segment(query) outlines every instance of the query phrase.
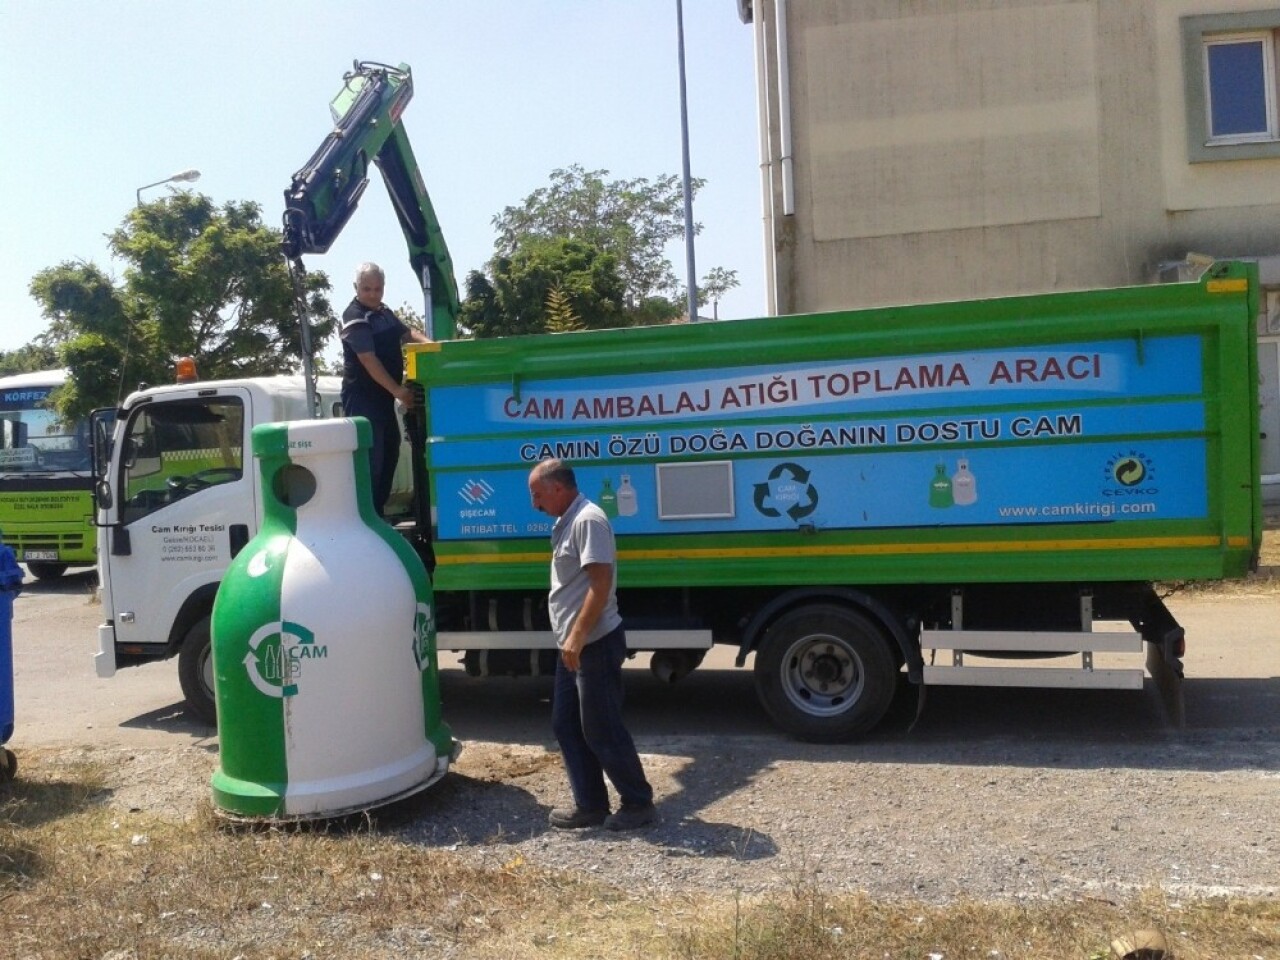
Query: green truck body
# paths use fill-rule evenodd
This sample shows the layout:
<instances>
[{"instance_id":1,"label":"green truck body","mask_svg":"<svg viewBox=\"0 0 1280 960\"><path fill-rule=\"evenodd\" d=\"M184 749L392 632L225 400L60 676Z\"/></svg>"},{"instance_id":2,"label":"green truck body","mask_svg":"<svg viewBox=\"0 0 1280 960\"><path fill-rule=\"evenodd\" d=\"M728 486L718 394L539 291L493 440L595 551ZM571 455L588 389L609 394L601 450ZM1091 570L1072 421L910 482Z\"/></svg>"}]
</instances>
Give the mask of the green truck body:
<instances>
[{"instance_id":1,"label":"green truck body","mask_svg":"<svg viewBox=\"0 0 1280 960\"><path fill-rule=\"evenodd\" d=\"M536 674L556 668L556 652L547 614L551 522L528 502L527 475L537 461L556 456L575 467L580 488L610 515L618 541L617 592L631 650L652 652L652 670L671 681L696 668L712 644L731 645L752 668L759 700L780 728L806 740L843 740L873 728L903 692L932 685L1141 688L1150 676L1178 715L1185 635L1162 601L1155 582L1243 577L1254 565L1261 538L1256 267L1240 263L1213 264L1198 282L834 313L471 341L456 340L458 304L450 257L401 120L413 86L408 66L357 62L332 106L335 127L285 191L284 251L297 276L304 255L326 251L356 208L375 161L392 198L435 343L408 346L408 377L421 388L422 404L408 416L414 523L401 525L433 571L439 651L459 651L472 675ZM296 396L299 386L254 379L148 390L126 399L100 504L105 621L99 629L98 673L177 654L188 704L205 720L214 716L208 616L221 574L261 521L257 472L201 468L190 478L160 470L192 447L173 430L146 431L147 423L206 416L231 422L222 406L236 406L240 453L254 425L318 408ZM135 434L155 464L124 456ZM1136 670L1111 660L1146 655Z\"/></svg>"},{"instance_id":2,"label":"green truck body","mask_svg":"<svg viewBox=\"0 0 1280 960\"><path fill-rule=\"evenodd\" d=\"M37 578L59 577L69 566L92 566L96 560L96 531L93 524L92 473L87 421L65 424L49 405L50 396L66 382L65 370L48 370L0 378L0 541L9 546Z\"/></svg>"},{"instance_id":3,"label":"green truck body","mask_svg":"<svg viewBox=\"0 0 1280 960\"><path fill-rule=\"evenodd\" d=\"M854 696L876 673L855 644L823 664L820 643L852 614L917 681L924 677L922 645L963 647L944 630L999 630L1016 652L1020 634L1088 630L1091 619L1127 620L1158 656L1148 669L1179 676L1182 635L1149 583L1243 577L1255 562L1261 535L1255 323L1259 287L1251 264L1217 264L1198 282L799 316L410 346L410 377L423 387L438 593L471 597L465 630L484 630L483 620L546 627L536 596L547 584L549 522L529 505L526 480L534 462L556 456L575 466L580 488L612 517L619 548L618 581L623 612L632 627L703 629L748 653L783 644L764 686L779 686L771 713L792 732L819 740L847 736L880 718L855 718ZM1041 636L1037 652L1060 652ZM811 640L793 640L796 620Z\"/></svg>"}]
</instances>

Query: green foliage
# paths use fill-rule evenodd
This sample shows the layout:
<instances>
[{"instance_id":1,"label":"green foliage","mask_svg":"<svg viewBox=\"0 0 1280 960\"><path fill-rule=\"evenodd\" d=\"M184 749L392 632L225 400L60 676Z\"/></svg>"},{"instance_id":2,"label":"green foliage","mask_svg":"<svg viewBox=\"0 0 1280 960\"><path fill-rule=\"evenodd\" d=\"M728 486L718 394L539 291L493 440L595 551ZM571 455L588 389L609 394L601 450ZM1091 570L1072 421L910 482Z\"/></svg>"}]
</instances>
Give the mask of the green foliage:
<instances>
[{"instance_id":1,"label":"green foliage","mask_svg":"<svg viewBox=\"0 0 1280 960\"><path fill-rule=\"evenodd\" d=\"M478 337L540 332L548 329L547 294L559 286L586 328L671 322L683 315L685 293L665 252L669 244L684 237L683 190L679 177L667 175L653 179L608 180L608 171L572 166L551 172L550 185L536 190L519 205L507 207L492 221L498 232L494 255L485 272L468 276L461 325ZM580 276L548 276L567 255L553 244L572 242L578 258L594 250L598 270L614 275L621 295L615 300L612 280L602 289L603 276L585 285ZM737 285L735 273L716 268L707 279ZM585 292L589 285L596 290L595 303ZM705 182L696 179L690 184L695 193Z\"/></svg>"},{"instance_id":2,"label":"green foliage","mask_svg":"<svg viewBox=\"0 0 1280 960\"><path fill-rule=\"evenodd\" d=\"M549 332L571 332L585 329L581 320L574 311L568 296L558 282L548 293L546 300L546 327Z\"/></svg>"},{"instance_id":3,"label":"green foliage","mask_svg":"<svg viewBox=\"0 0 1280 960\"><path fill-rule=\"evenodd\" d=\"M494 247L498 257L512 257L526 243L535 239L567 238L584 242L616 257L628 307L653 296L677 294L679 285L664 250L669 241L684 237L683 192L679 177L665 174L652 181L645 178L606 181L608 170L588 171L576 164L550 173L550 186L537 189L517 207L508 207L493 220L499 235ZM691 185L695 194L706 182L696 178Z\"/></svg>"},{"instance_id":4,"label":"green foliage","mask_svg":"<svg viewBox=\"0 0 1280 960\"><path fill-rule=\"evenodd\" d=\"M73 382L59 399L59 411L73 417L95 407L116 403L121 393L141 382L169 382L173 363L180 356L192 356L204 380L293 372L301 369L301 344L292 285L280 247L280 232L263 226L256 203L229 203L218 209L204 195L180 193L136 207L109 237L112 253L126 264L122 283L117 284L94 264L66 262L39 272L30 287L51 325L46 336L56 344ZM335 329L336 321L327 298L329 280L320 272L306 274L303 283L314 348L317 352Z\"/></svg>"},{"instance_id":5,"label":"green foliage","mask_svg":"<svg viewBox=\"0 0 1280 960\"><path fill-rule=\"evenodd\" d=\"M740 286L736 271L715 267L700 281L697 293L698 305L717 304L729 290Z\"/></svg>"},{"instance_id":6,"label":"green foliage","mask_svg":"<svg viewBox=\"0 0 1280 960\"><path fill-rule=\"evenodd\" d=\"M614 257L586 243L574 240L537 238L528 240L510 257L497 257L491 265L493 280L474 270L466 280L467 297L460 315L461 326L477 337L543 333L549 329L547 303L552 289L560 290L571 313L589 330L629 324L630 319L623 309L623 286Z\"/></svg>"},{"instance_id":7,"label":"green foliage","mask_svg":"<svg viewBox=\"0 0 1280 960\"><path fill-rule=\"evenodd\" d=\"M34 372L57 368L60 363L57 353L52 345L37 340L12 351L0 351L0 376L9 376L22 373Z\"/></svg>"}]
</instances>

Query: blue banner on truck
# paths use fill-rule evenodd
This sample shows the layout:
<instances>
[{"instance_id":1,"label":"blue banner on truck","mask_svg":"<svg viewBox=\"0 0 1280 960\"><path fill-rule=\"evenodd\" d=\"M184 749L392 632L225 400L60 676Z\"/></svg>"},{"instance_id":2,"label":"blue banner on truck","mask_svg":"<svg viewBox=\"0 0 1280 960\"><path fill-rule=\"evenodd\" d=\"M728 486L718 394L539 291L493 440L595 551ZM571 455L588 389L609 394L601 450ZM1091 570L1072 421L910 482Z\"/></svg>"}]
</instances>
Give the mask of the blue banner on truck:
<instances>
[{"instance_id":1,"label":"blue banner on truck","mask_svg":"<svg viewBox=\"0 0 1280 960\"><path fill-rule=\"evenodd\" d=\"M428 395L436 440L429 444L441 540L520 537L546 533L549 521L530 508L525 478L532 463L555 455L574 464L583 491L613 516L618 533L667 533L1062 523L1204 517L1208 511L1200 339L1192 335L984 351L580 378L431 388Z\"/></svg>"}]
</instances>

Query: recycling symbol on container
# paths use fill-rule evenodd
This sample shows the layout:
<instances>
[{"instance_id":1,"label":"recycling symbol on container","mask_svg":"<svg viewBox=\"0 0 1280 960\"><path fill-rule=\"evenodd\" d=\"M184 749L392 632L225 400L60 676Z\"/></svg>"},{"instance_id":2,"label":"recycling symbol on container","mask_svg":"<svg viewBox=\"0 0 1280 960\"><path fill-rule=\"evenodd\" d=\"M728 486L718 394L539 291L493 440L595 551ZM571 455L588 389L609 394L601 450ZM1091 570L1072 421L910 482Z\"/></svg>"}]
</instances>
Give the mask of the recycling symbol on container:
<instances>
[{"instance_id":1,"label":"recycling symbol on container","mask_svg":"<svg viewBox=\"0 0 1280 960\"><path fill-rule=\"evenodd\" d=\"M327 659L327 646L316 644L313 632L301 624L289 621L275 621L262 625L248 640L249 649L242 661L249 679L257 690L269 697L282 698L292 697L298 693L297 682L302 672L302 661L316 659Z\"/></svg>"},{"instance_id":2,"label":"recycling symbol on container","mask_svg":"<svg viewBox=\"0 0 1280 960\"><path fill-rule=\"evenodd\" d=\"M797 521L813 513L818 505L819 497L817 489L810 481L810 472L798 464L782 463L774 467L766 482L754 484L754 506L759 513L767 517L779 517L785 514L793 520Z\"/></svg>"}]
</instances>

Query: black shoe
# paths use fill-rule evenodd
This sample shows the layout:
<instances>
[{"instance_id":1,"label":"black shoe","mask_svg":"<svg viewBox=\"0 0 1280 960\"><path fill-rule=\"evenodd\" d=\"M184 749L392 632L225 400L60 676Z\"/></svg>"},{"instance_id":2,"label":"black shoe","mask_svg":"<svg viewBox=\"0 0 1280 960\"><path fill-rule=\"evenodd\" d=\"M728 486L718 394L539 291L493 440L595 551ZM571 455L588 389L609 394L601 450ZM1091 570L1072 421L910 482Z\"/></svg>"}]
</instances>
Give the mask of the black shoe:
<instances>
[{"instance_id":1,"label":"black shoe","mask_svg":"<svg viewBox=\"0 0 1280 960\"><path fill-rule=\"evenodd\" d=\"M623 804L617 812L610 815L603 821L607 830L622 831L637 829L651 824L656 819L656 809L653 803L645 804Z\"/></svg>"},{"instance_id":2,"label":"black shoe","mask_svg":"<svg viewBox=\"0 0 1280 960\"><path fill-rule=\"evenodd\" d=\"M583 810L576 807L553 809L549 817L549 821L552 827L559 829L579 829L598 826L604 823L609 816L609 810Z\"/></svg>"}]
</instances>

